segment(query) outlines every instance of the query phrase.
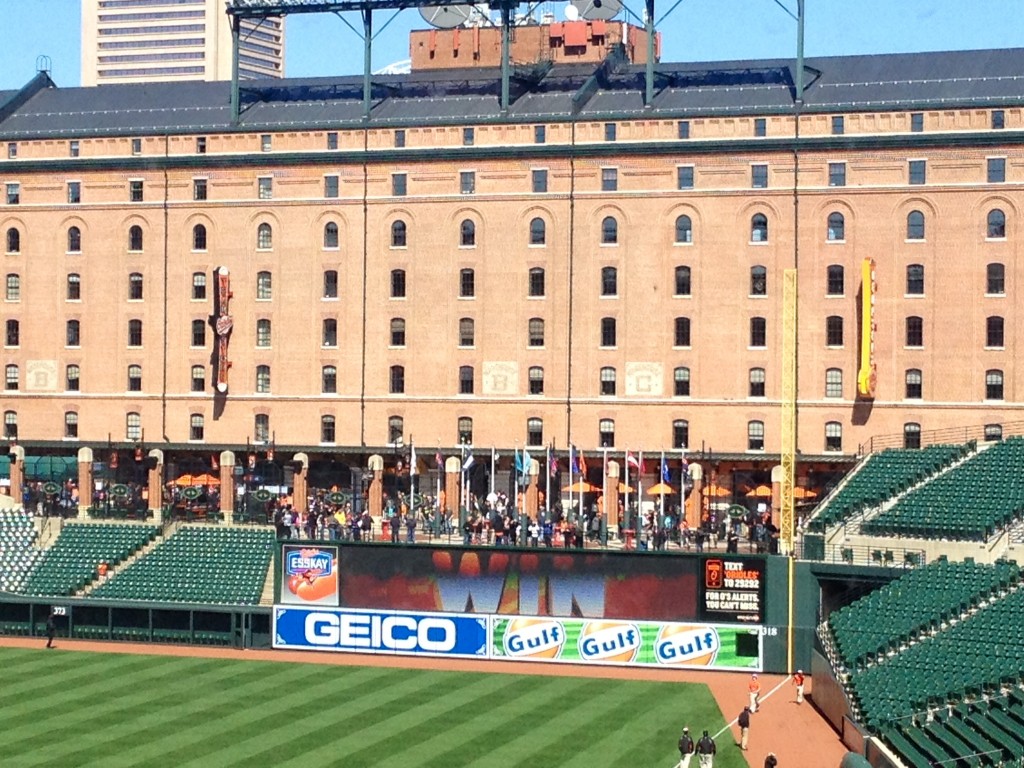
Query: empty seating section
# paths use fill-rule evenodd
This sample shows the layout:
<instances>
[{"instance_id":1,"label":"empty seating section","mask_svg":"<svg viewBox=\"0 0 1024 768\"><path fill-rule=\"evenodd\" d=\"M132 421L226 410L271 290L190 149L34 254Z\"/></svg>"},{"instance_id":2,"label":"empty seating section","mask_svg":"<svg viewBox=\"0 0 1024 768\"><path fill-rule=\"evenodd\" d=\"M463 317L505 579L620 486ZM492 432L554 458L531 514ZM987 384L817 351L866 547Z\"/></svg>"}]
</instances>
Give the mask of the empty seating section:
<instances>
[{"instance_id":1,"label":"empty seating section","mask_svg":"<svg viewBox=\"0 0 1024 768\"><path fill-rule=\"evenodd\" d=\"M110 523L84 524L69 523L64 527L52 546L43 552L35 567L24 581L21 592L35 595L70 595L81 589L98 575L98 566L103 561L112 567L145 545L156 536L158 529L151 525L116 524Z\"/></svg>"},{"instance_id":2,"label":"empty seating section","mask_svg":"<svg viewBox=\"0 0 1024 768\"><path fill-rule=\"evenodd\" d=\"M33 544L36 538L36 532L31 516L22 511L1 511L0 516L0 591L17 591L25 576L30 570L40 555L40 551Z\"/></svg>"},{"instance_id":3,"label":"empty seating section","mask_svg":"<svg viewBox=\"0 0 1024 768\"><path fill-rule=\"evenodd\" d=\"M870 535L942 538L957 540L986 540L997 531L1020 519L1024 509L1024 484L1019 480L1024 472L1024 438L1014 437L992 446L950 471L913 490L891 507L864 523L861 531Z\"/></svg>"},{"instance_id":4,"label":"empty seating section","mask_svg":"<svg viewBox=\"0 0 1024 768\"><path fill-rule=\"evenodd\" d=\"M275 538L273 529L191 526L182 528L165 542L92 591L92 597L125 600L249 605L258 604L271 561Z\"/></svg>"},{"instance_id":5,"label":"empty seating section","mask_svg":"<svg viewBox=\"0 0 1024 768\"><path fill-rule=\"evenodd\" d=\"M840 522L865 509L876 506L948 466L973 450L974 444L962 445L940 445L919 449L887 449L869 457L857 471L848 477L844 485L824 501L811 523L812 528L820 530Z\"/></svg>"},{"instance_id":6,"label":"empty seating section","mask_svg":"<svg viewBox=\"0 0 1024 768\"><path fill-rule=\"evenodd\" d=\"M1000 562L993 565L980 565L973 562L950 562L941 558L926 566L913 570L890 584L831 614L828 624L843 662L849 668L860 667L880 654L887 653L923 631L936 628L942 623L1020 580L1020 570L1016 563Z\"/></svg>"}]
</instances>

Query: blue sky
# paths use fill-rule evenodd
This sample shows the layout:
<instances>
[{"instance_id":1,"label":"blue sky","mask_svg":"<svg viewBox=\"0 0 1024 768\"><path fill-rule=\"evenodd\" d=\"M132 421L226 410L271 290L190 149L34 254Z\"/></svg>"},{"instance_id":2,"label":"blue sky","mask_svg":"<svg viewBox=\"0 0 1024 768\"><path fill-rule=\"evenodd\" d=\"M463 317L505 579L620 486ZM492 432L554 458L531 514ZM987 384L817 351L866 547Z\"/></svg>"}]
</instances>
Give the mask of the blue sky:
<instances>
[{"instance_id":1,"label":"blue sky","mask_svg":"<svg viewBox=\"0 0 1024 768\"><path fill-rule=\"evenodd\" d=\"M807 0L806 48L809 56L961 49L1024 47L1024 24L1020 23L1021 0ZM663 61L695 61L790 56L795 52L795 23L778 4L795 11L797 0L683 0L669 17L657 20L663 36ZM80 84L79 0L0 0L0 17L5 21L0 45L0 89L18 88L34 75L37 55L49 55L53 79L62 87ZM331 15L296 15L288 18L286 73L291 76L354 74L362 71L361 39L338 18ZM402 11L374 41L374 69L408 57L408 30L425 26L416 10ZM375 14L375 24L379 30L392 13ZM561 19L564 1L547 5ZM659 0L659 13L669 10L672 0ZM638 13L643 5L637 0L627 0L627 5ZM358 27L359 19L349 13L349 22Z\"/></svg>"}]
</instances>

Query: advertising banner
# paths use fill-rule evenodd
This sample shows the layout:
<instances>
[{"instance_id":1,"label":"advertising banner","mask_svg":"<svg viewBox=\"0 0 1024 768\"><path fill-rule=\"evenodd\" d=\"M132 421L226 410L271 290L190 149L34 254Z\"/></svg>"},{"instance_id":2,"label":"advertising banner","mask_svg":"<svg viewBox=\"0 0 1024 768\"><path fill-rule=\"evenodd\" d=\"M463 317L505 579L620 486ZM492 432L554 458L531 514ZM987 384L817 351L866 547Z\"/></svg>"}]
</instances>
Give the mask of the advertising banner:
<instances>
[{"instance_id":1,"label":"advertising banner","mask_svg":"<svg viewBox=\"0 0 1024 768\"><path fill-rule=\"evenodd\" d=\"M460 657L486 659L488 650L487 616L414 612L400 612L308 607L275 606L273 614L273 647L282 649L331 651L335 652Z\"/></svg>"},{"instance_id":2,"label":"advertising banner","mask_svg":"<svg viewBox=\"0 0 1024 768\"><path fill-rule=\"evenodd\" d=\"M339 562L339 547L328 545L317 546L284 544L282 548L282 573L279 602L285 604L338 606L339 592L338 566Z\"/></svg>"},{"instance_id":3,"label":"advertising banner","mask_svg":"<svg viewBox=\"0 0 1024 768\"><path fill-rule=\"evenodd\" d=\"M705 560L701 594L702 617L711 621L743 622L760 623L764 621L764 606L765 562L763 558L734 556L712 557Z\"/></svg>"},{"instance_id":4,"label":"advertising banner","mask_svg":"<svg viewBox=\"0 0 1024 768\"><path fill-rule=\"evenodd\" d=\"M664 622L569 619L550 617L514 617L492 616L490 654L493 659L702 669L756 671L762 670L760 627Z\"/></svg>"}]
</instances>

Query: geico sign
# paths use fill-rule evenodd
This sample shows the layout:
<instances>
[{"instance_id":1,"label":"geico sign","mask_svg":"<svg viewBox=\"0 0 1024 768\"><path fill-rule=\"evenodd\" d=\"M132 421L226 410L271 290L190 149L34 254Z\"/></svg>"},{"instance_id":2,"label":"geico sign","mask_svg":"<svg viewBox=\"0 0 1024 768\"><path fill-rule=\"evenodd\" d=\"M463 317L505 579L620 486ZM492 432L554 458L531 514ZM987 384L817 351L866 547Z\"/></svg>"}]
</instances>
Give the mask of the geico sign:
<instances>
[{"instance_id":1,"label":"geico sign","mask_svg":"<svg viewBox=\"0 0 1024 768\"><path fill-rule=\"evenodd\" d=\"M405 651L448 652L456 648L457 626L452 620L441 617L386 616L368 614L339 614L323 612L310 612L305 619L305 641L311 645L348 647L359 649Z\"/></svg>"}]
</instances>

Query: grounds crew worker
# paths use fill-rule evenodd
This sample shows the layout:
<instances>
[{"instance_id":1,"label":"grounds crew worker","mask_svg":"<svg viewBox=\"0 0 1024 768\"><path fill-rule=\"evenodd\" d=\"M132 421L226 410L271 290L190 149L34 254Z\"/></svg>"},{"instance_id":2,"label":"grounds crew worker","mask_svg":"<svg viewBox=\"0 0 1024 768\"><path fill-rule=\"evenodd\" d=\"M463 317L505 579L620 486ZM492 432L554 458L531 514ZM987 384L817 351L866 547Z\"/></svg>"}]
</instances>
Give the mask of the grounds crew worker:
<instances>
[{"instance_id":1,"label":"grounds crew worker","mask_svg":"<svg viewBox=\"0 0 1024 768\"><path fill-rule=\"evenodd\" d=\"M700 768L713 768L713 758L716 753L716 745L714 741L710 736L707 730L704 730L701 739L697 742L696 751L699 757L699 764Z\"/></svg>"},{"instance_id":2,"label":"grounds crew worker","mask_svg":"<svg viewBox=\"0 0 1024 768\"><path fill-rule=\"evenodd\" d=\"M681 757L679 762L676 768L688 768L695 749L695 744L690 736L688 727L684 727L678 742L678 746Z\"/></svg>"}]
</instances>

